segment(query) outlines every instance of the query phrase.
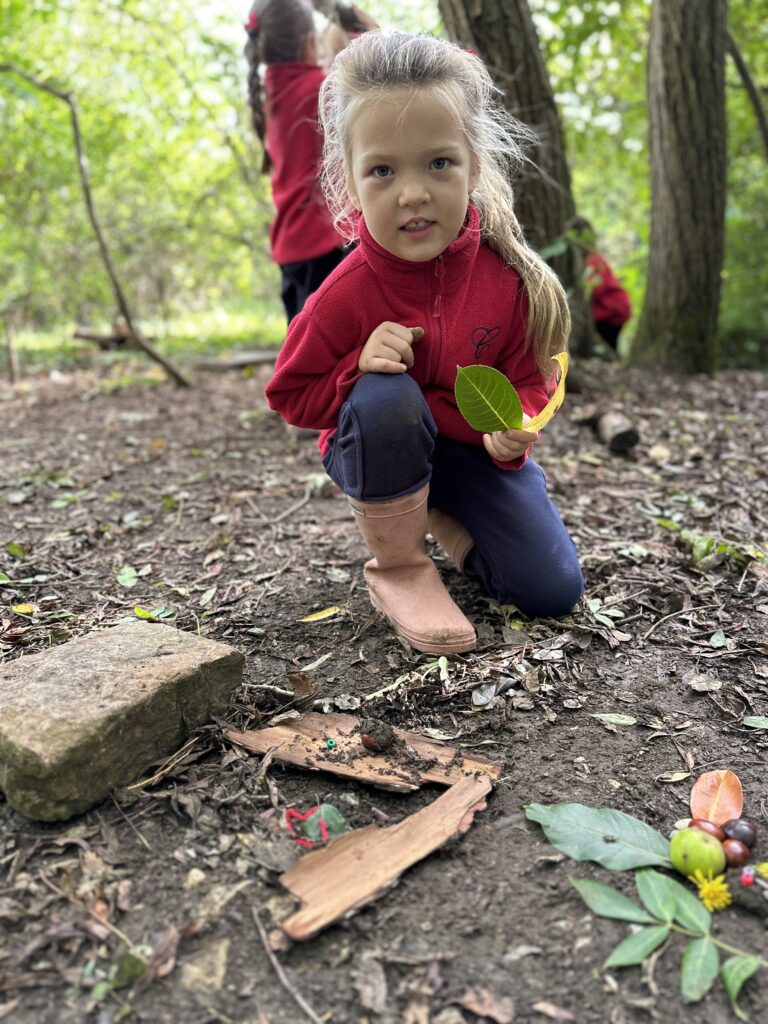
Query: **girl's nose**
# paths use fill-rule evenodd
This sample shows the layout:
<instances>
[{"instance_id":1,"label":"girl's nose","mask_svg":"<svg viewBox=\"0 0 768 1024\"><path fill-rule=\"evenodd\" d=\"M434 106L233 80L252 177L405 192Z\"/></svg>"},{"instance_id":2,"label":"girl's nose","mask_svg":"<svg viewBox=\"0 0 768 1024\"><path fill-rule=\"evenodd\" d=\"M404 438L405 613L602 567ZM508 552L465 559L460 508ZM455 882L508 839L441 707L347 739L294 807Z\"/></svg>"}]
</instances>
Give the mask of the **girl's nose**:
<instances>
[{"instance_id":1,"label":"girl's nose","mask_svg":"<svg viewBox=\"0 0 768 1024\"><path fill-rule=\"evenodd\" d=\"M413 181L405 183L401 189L399 197L399 206L406 207L423 204L429 200L429 194L426 188L421 182Z\"/></svg>"}]
</instances>

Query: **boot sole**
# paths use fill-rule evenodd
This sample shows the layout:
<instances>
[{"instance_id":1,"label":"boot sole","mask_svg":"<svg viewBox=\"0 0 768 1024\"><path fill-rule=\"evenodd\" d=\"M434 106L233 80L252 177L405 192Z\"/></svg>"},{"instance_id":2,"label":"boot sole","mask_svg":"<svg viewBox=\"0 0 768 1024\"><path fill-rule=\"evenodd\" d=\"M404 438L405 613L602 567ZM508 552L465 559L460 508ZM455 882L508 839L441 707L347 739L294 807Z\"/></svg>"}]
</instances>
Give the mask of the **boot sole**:
<instances>
[{"instance_id":1,"label":"boot sole","mask_svg":"<svg viewBox=\"0 0 768 1024\"><path fill-rule=\"evenodd\" d=\"M477 643L477 638L475 632L457 636L452 640L438 643L433 640L418 637L417 635L409 634L407 630L389 616L374 598L369 589L369 597L374 608L381 613L390 624L397 635L401 636L413 647L422 653L441 654L464 653L474 650Z\"/></svg>"}]
</instances>

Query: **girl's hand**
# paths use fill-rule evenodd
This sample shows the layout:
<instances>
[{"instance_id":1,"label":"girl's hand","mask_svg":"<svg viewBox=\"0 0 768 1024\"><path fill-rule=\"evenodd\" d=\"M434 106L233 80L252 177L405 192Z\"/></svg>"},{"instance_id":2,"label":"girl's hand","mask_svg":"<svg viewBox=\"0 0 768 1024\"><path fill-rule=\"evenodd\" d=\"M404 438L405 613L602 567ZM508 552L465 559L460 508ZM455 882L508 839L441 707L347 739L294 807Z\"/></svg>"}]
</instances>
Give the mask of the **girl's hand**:
<instances>
[{"instance_id":1,"label":"girl's hand","mask_svg":"<svg viewBox=\"0 0 768 1024\"><path fill-rule=\"evenodd\" d=\"M359 357L358 366L360 372L403 373L413 366L414 360L412 345L424 338L424 330L420 327L411 328L392 322L383 322L372 333L365 344Z\"/></svg>"},{"instance_id":2,"label":"girl's hand","mask_svg":"<svg viewBox=\"0 0 768 1024\"><path fill-rule=\"evenodd\" d=\"M537 442L541 432L532 433L522 429L511 429L507 431L500 431L483 435L484 446L489 455L497 461L502 462L512 461L524 455L529 447ZM531 417L524 413L524 425Z\"/></svg>"}]
</instances>

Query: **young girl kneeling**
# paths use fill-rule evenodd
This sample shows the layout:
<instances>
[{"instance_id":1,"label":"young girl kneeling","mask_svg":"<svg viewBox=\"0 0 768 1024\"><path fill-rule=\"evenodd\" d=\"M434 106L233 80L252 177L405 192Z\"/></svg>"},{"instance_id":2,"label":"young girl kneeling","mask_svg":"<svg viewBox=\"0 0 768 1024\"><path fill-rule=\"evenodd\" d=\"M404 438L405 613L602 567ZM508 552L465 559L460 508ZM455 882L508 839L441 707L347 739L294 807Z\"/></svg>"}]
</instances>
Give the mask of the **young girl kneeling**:
<instances>
[{"instance_id":1,"label":"young girl kneeling","mask_svg":"<svg viewBox=\"0 0 768 1024\"><path fill-rule=\"evenodd\" d=\"M537 414L547 402L553 355L565 348L570 323L564 291L550 269L525 242L513 211L510 170L520 154L517 138L525 130L497 103L495 87L480 59L452 44L429 37L392 33L367 33L338 55L320 92L320 114L324 133L324 186L336 222L360 243L311 298L292 324L267 390L268 403L293 425L323 429L320 444L326 471L348 496L354 516L373 557L364 568L371 601L415 649L430 653L465 652L476 646L475 630L450 597L424 547L428 530L460 569L479 578L489 595L532 616L566 615L582 593L583 580L575 548L546 492L543 472L527 454L539 436L521 429L482 435L468 426L453 398L457 365L484 364L497 368L515 384L527 419Z\"/></svg>"}]
</instances>

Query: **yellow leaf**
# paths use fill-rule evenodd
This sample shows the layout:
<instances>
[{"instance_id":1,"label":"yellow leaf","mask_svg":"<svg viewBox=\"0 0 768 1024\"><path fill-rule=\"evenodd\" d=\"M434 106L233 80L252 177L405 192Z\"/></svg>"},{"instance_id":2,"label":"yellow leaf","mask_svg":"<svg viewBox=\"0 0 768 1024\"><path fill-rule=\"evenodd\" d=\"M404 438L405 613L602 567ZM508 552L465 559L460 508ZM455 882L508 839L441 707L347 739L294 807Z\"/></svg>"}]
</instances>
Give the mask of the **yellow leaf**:
<instances>
[{"instance_id":1,"label":"yellow leaf","mask_svg":"<svg viewBox=\"0 0 768 1024\"><path fill-rule=\"evenodd\" d=\"M320 611L315 612L299 620L302 622L314 622L327 619L338 614L342 609L338 606L331 606Z\"/></svg>"},{"instance_id":2,"label":"yellow leaf","mask_svg":"<svg viewBox=\"0 0 768 1024\"><path fill-rule=\"evenodd\" d=\"M531 432L535 432L543 428L552 418L562 404L565 394L565 381L568 369L569 359L567 352L561 352L553 357L553 360L558 362L561 370L560 377L555 391L547 404L539 414L524 424L523 429Z\"/></svg>"},{"instance_id":3,"label":"yellow leaf","mask_svg":"<svg viewBox=\"0 0 768 1024\"><path fill-rule=\"evenodd\" d=\"M17 614L25 616L33 616L37 610L37 606L27 603L20 604L11 606L11 611Z\"/></svg>"}]
</instances>

